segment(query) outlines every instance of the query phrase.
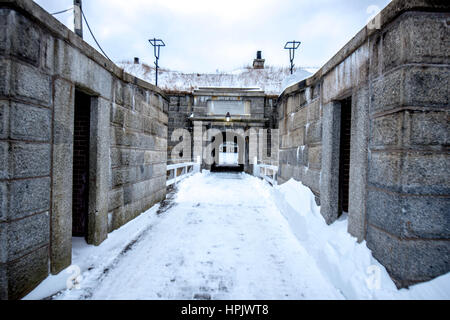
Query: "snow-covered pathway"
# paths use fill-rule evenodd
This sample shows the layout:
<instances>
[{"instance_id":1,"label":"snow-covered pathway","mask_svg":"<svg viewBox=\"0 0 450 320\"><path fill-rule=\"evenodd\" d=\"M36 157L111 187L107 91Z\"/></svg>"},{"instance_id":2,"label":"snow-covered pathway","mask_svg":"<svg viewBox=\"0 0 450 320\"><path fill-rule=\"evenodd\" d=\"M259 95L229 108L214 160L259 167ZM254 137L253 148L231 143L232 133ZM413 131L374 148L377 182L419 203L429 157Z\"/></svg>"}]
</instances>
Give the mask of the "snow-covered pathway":
<instances>
[{"instance_id":1,"label":"snow-covered pathway","mask_svg":"<svg viewBox=\"0 0 450 320\"><path fill-rule=\"evenodd\" d=\"M101 272L95 270L84 272L80 290L67 290L54 298L61 299L251 299L336 299L343 298L336 288L323 278L314 261L299 243L275 205L267 184L256 178L243 174L207 174L195 175L182 183L170 206L154 219L135 241Z\"/></svg>"}]
</instances>

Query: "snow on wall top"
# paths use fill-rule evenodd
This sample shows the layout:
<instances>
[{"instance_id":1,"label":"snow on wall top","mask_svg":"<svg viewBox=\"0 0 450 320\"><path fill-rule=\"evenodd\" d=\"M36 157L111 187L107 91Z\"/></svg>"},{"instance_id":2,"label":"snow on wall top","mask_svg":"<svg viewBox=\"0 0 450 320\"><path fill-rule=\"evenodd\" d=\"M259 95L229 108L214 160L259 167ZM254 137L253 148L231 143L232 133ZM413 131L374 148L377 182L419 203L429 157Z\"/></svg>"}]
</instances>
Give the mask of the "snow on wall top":
<instances>
[{"instance_id":1,"label":"snow on wall top","mask_svg":"<svg viewBox=\"0 0 450 320\"><path fill-rule=\"evenodd\" d=\"M275 67L269 66L264 69L254 69L251 67L247 67L229 72L221 72L205 74L195 73L186 73L160 68L158 76L158 87L164 90L173 91L186 91L190 92L201 87L244 88L262 89L267 94L280 95L285 88L287 84L293 81L297 82L310 77L315 70L299 68L295 70L295 74L291 76L289 68ZM155 68L145 63L135 64L130 61L118 62L118 66L124 69L124 71L151 83L155 82Z\"/></svg>"}]
</instances>

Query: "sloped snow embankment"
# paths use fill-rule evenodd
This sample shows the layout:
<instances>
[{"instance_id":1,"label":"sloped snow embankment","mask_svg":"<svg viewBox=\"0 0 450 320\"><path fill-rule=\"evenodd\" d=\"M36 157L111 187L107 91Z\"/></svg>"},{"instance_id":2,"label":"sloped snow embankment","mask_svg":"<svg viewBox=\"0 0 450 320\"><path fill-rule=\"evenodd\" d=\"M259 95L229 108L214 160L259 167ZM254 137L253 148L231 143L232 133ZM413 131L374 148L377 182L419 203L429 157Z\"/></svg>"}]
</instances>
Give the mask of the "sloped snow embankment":
<instances>
[{"instance_id":1,"label":"sloped snow embankment","mask_svg":"<svg viewBox=\"0 0 450 320\"><path fill-rule=\"evenodd\" d=\"M280 212L284 215L297 239L312 257L323 274L348 299L450 299L450 273L428 282L413 286L408 289L398 290L389 276L386 270L372 255L365 242L359 243L347 231L347 217L343 216L329 227L320 213L320 208L316 205L312 191L301 183L292 179L284 184L273 189L273 195Z\"/></svg>"}]
</instances>

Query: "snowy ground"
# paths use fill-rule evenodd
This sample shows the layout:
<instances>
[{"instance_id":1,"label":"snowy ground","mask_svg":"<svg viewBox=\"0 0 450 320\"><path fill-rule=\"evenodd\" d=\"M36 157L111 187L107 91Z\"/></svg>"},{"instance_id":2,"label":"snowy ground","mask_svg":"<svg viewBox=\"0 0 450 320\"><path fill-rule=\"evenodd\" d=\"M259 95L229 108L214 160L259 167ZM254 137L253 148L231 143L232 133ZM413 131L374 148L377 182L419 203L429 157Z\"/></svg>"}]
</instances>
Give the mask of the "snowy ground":
<instances>
[{"instance_id":1,"label":"snowy ground","mask_svg":"<svg viewBox=\"0 0 450 320\"><path fill-rule=\"evenodd\" d=\"M342 219L331 226L326 225L315 205L311 191L299 183L292 180L282 186L273 188L263 181L245 174L205 173L192 176L180 183L177 192L161 206L156 206L113 233L99 247L87 246L82 239L75 239L73 251L73 267L47 279L24 299L36 299L48 298L57 299L450 299L450 275L446 275L428 283L417 285L408 290L397 290L384 269L371 255L365 244L358 244L346 231L346 218ZM77 275L78 267L81 272L78 282L79 288L65 289Z\"/></svg>"}]
</instances>

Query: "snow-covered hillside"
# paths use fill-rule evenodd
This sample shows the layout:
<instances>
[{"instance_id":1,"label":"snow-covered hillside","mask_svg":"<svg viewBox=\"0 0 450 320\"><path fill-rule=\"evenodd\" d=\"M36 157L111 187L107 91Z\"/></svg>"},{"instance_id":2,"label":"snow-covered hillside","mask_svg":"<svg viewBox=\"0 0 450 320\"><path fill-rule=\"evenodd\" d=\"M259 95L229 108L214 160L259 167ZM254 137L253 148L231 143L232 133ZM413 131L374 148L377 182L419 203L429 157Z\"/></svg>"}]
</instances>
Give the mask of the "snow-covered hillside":
<instances>
[{"instance_id":1,"label":"snow-covered hillside","mask_svg":"<svg viewBox=\"0 0 450 320\"><path fill-rule=\"evenodd\" d=\"M179 91L191 91L198 87L257 87L263 90L268 94L279 95L288 84L292 84L292 78L297 82L311 76L317 69L304 69L300 68L296 69L294 75L291 76L289 68L275 67L269 66L264 69L254 69L250 67L246 67L230 72L220 72L204 74L198 73L186 73L170 70L163 68L159 68L158 86L164 90ZM124 69L126 72L153 84L155 83L155 68L145 63L135 64L133 62L126 61L118 63L118 66Z\"/></svg>"}]
</instances>

